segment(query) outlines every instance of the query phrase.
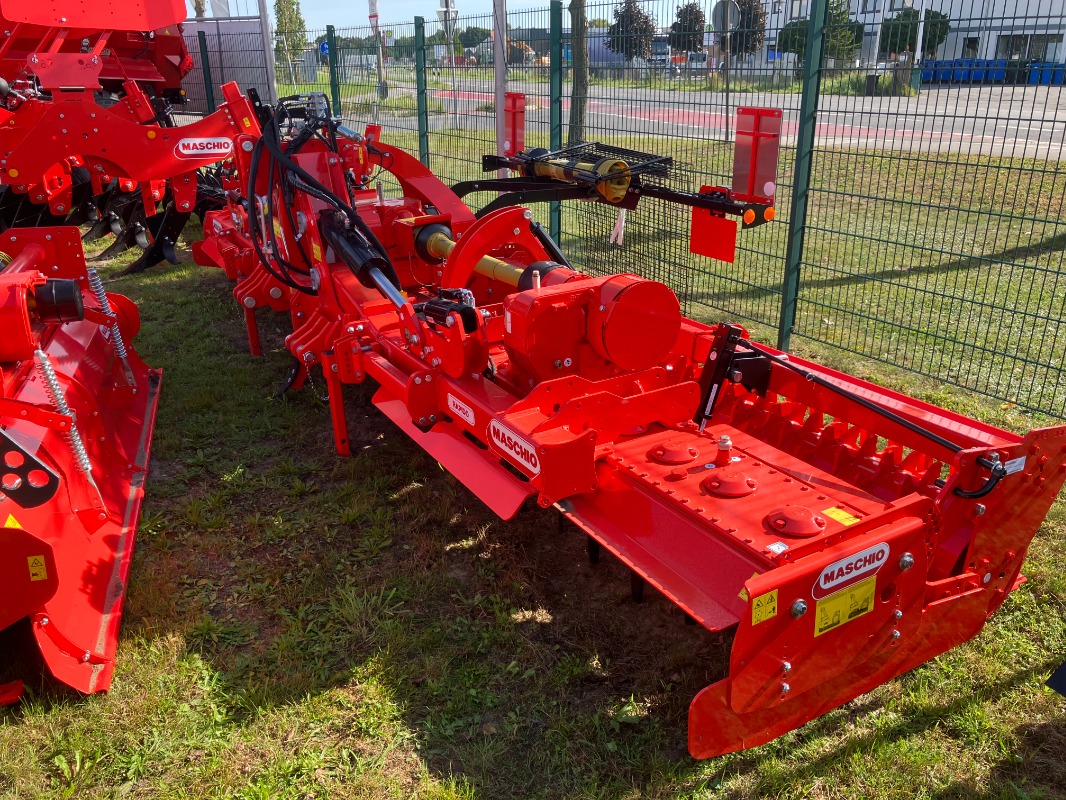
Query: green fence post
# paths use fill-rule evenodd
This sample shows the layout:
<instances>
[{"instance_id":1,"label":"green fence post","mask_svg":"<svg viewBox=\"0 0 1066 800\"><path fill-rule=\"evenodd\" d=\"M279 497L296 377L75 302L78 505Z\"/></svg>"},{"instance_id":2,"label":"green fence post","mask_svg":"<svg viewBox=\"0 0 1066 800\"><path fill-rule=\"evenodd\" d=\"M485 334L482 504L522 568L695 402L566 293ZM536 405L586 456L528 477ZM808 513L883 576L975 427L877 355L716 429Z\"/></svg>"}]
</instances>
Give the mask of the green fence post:
<instances>
[{"instance_id":1,"label":"green fence post","mask_svg":"<svg viewBox=\"0 0 1066 800\"><path fill-rule=\"evenodd\" d=\"M336 117L342 116L338 62L335 28L333 25L326 25L326 38L328 50L327 55L333 113Z\"/></svg>"},{"instance_id":2,"label":"green fence post","mask_svg":"<svg viewBox=\"0 0 1066 800\"><path fill-rule=\"evenodd\" d=\"M208 113L212 113L216 108L215 97L208 50L206 35L203 30L198 30L197 35L199 45L208 110Z\"/></svg>"},{"instance_id":3,"label":"green fence post","mask_svg":"<svg viewBox=\"0 0 1066 800\"><path fill-rule=\"evenodd\" d=\"M791 210L786 257L786 268L782 290L782 303L779 325L777 347L782 350L788 350L796 318L801 266L803 256L817 111L819 103L820 73L824 55L825 29L828 22L828 0L812 0L808 27L806 52L804 57L802 96L796 151Z\"/></svg>"},{"instance_id":4,"label":"green fence post","mask_svg":"<svg viewBox=\"0 0 1066 800\"><path fill-rule=\"evenodd\" d=\"M549 75L550 137L549 148L554 151L562 148L562 115L561 111L563 64L562 29L562 0L551 0L550 11L550 34L549 51L550 71ZM550 203L549 218L549 234L559 244L561 233L561 205L557 200Z\"/></svg>"},{"instance_id":5,"label":"green fence post","mask_svg":"<svg viewBox=\"0 0 1066 800\"><path fill-rule=\"evenodd\" d=\"M417 109L419 158L425 166L429 168L429 152L427 87L426 72L425 41L425 19L417 15L414 20L415 34L416 97Z\"/></svg>"}]
</instances>

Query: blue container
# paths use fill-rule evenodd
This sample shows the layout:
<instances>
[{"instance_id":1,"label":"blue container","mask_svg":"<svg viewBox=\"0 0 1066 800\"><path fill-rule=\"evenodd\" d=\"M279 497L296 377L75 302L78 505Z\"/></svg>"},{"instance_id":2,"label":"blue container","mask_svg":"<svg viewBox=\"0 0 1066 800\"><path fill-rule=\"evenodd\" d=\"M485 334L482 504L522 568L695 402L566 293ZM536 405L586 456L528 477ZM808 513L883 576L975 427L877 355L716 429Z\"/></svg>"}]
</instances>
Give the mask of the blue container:
<instances>
[{"instance_id":1,"label":"blue container","mask_svg":"<svg viewBox=\"0 0 1066 800\"><path fill-rule=\"evenodd\" d=\"M1066 81L1066 64L1060 64L1054 66L1052 77L1052 85L1063 85Z\"/></svg>"},{"instance_id":2,"label":"blue container","mask_svg":"<svg viewBox=\"0 0 1066 800\"><path fill-rule=\"evenodd\" d=\"M936 75L935 79L939 82L949 82L952 80L953 66L953 62L949 60L937 62L937 66L935 71Z\"/></svg>"},{"instance_id":3,"label":"blue container","mask_svg":"<svg viewBox=\"0 0 1066 800\"><path fill-rule=\"evenodd\" d=\"M1054 64L1042 63L1040 71L1040 83L1043 85L1051 85L1053 81L1054 68Z\"/></svg>"},{"instance_id":4,"label":"blue container","mask_svg":"<svg viewBox=\"0 0 1066 800\"><path fill-rule=\"evenodd\" d=\"M922 65L921 79L924 84L933 81L935 74L935 69L938 63L937 61L925 61Z\"/></svg>"},{"instance_id":5,"label":"blue container","mask_svg":"<svg viewBox=\"0 0 1066 800\"><path fill-rule=\"evenodd\" d=\"M986 79L995 82L1004 82L1006 77L1006 71L1007 59L996 59L987 61L988 66L986 72Z\"/></svg>"},{"instance_id":6,"label":"blue container","mask_svg":"<svg viewBox=\"0 0 1066 800\"><path fill-rule=\"evenodd\" d=\"M986 70L986 61L983 59L973 59L973 68L971 74L971 80L975 83L983 82L985 80Z\"/></svg>"},{"instance_id":7,"label":"blue container","mask_svg":"<svg viewBox=\"0 0 1066 800\"><path fill-rule=\"evenodd\" d=\"M965 59L961 58L955 60L952 77L953 82L969 82L972 70L973 63L973 59Z\"/></svg>"},{"instance_id":8,"label":"blue container","mask_svg":"<svg viewBox=\"0 0 1066 800\"><path fill-rule=\"evenodd\" d=\"M1028 83L1031 85L1039 85L1041 78L1041 65L1038 63L1033 63L1030 67L1028 79Z\"/></svg>"}]
</instances>

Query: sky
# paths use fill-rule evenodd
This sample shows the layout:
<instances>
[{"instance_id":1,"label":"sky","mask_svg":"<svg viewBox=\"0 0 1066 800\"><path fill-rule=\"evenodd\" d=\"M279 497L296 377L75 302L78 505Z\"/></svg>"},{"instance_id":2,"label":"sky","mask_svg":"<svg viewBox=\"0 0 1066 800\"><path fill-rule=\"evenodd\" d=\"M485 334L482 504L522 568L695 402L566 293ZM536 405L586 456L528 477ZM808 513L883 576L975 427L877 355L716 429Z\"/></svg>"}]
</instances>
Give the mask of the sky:
<instances>
[{"instance_id":1,"label":"sky","mask_svg":"<svg viewBox=\"0 0 1066 800\"><path fill-rule=\"evenodd\" d=\"M339 27L368 24L368 4L366 0L312 0L301 0L301 9L309 28L322 28L329 23ZM439 0L378 0L380 18L383 23L412 21L415 16L422 16L428 20L436 20L436 12L440 5ZM461 17L468 15L491 15L493 0L454 0ZM508 11L526 8L545 8L548 4L547 0L508 0Z\"/></svg>"}]
</instances>

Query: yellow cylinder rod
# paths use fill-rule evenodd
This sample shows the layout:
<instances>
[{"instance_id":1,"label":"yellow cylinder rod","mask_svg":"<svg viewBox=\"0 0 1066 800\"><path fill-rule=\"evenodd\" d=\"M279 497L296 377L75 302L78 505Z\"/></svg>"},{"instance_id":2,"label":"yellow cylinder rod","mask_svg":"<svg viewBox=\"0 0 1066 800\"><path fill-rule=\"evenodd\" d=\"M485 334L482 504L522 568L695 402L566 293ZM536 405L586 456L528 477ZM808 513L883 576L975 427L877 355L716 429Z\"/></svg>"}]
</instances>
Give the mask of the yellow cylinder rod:
<instances>
[{"instance_id":1,"label":"yellow cylinder rod","mask_svg":"<svg viewBox=\"0 0 1066 800\"><path fill-rule=\"evenodd\" d=\"M593 174L602 179L596 185L597 192L609 202L614 203L620 202L628 191L631 181L628 163L622 160L604 158L597 162L561 161L534 161L532 167L534 175L572 182L575 173L581 172Z\"/></svg>"},{"instance_id":2,"label":"yellow cylinder rod","mask_svg":"<svg viewBox=\"0 0 1066 800\"><path fill-rule=\"evenodd\" d=\"M517 288L525 267L517 266L491 256L486 255L479 260L474 268L476 273L492 280L496 280ZM447 258L456 246L455 242L442 232L436 232L430 235L425 245L427 252L436 258L442 259Z\"/></svg>"}]
</instances>

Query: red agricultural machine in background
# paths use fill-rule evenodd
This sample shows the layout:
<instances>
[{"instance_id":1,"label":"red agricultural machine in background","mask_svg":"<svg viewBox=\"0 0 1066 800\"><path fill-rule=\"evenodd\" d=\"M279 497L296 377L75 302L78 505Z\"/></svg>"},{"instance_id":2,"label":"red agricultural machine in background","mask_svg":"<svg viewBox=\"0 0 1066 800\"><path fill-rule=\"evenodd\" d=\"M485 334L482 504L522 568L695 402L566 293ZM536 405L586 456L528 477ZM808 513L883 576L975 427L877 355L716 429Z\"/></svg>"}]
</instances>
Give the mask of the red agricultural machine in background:
<instances>
[{"instance_id":1,"label":"red agricultural machine in background","mask_svg":"<svg viewBox=\"0 0 1066 800\"><path fill-rule=\"evenodd\" d=\"M115 241L98 257L108 258L137 243L147 252L128 269L133 273L164 259L177 263L174 245L191 214L219 204L218 177L198 170L228 156L234 134L246 130L247 109L231 105L245 102L234 89L217 112L191 125L176 127L171 105L185 99L179 82L193 66L180 30L187 10L180 0L146 0L132 4L107 3L88 6L68 0L2 0L0 10L5 35L0 42L0 228L92 223L84 238L89 242L114 233Z\"/></svg>"},{"instance_id":2,"label":"red agricultural machine in background","mask_svg":"<svg viewBox=\"0 0 1066 800\"><path fill-rule=\"evenodd\" d=\"M1027 547L1066 478L1066 426L1039 430L1021 437L755 343L738 324L709 325L685 318L671 289L640 274L647 265L631 262L621 274L594 276L578 272L520 202L575 197L629 208L647 194L693 207L697 250L731 258L736 215L749 227L771 220L780 112L744 109L740 115L734 187L683 193L665 187L670 160L591 144L561 152L532 151L504 159L486 157L485 168L515 168L515 178L469 182L451 189L407 153L382 141L376 126L359 136L330 117L324 97L310 96L259 109L264 135L238 134L226 208L208 214L194 257L236 279L235 297L244 310L252 353L260 352L255 312L265 306L291 317L292 388L320 368L329 392L336 450L349 453L342 387L374 380L374 405L502 518L511 518L527 500L556 509L587 534L593 561L604 547L630 566L635 597L650 583L708 630L733 632L729 676L699 692L690 709L689 750L700 759L756 745L780 735L974 636L1019 582ZM505 193L475 214L458 195L489 190ZM390 198L369 183L379 169L395 178L402 196Z\"/></svg>"}]
</instances>

